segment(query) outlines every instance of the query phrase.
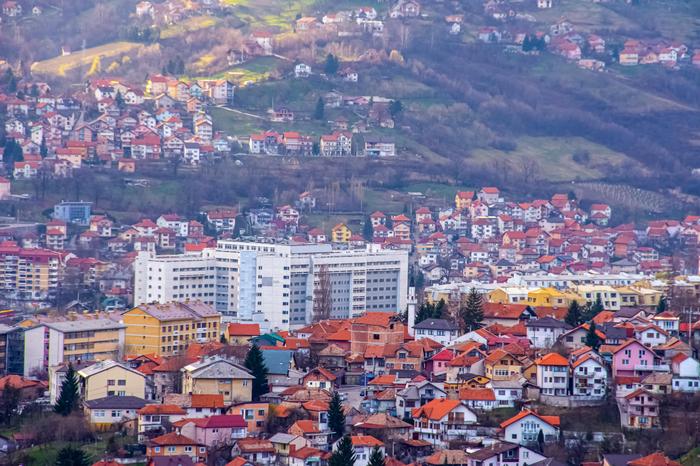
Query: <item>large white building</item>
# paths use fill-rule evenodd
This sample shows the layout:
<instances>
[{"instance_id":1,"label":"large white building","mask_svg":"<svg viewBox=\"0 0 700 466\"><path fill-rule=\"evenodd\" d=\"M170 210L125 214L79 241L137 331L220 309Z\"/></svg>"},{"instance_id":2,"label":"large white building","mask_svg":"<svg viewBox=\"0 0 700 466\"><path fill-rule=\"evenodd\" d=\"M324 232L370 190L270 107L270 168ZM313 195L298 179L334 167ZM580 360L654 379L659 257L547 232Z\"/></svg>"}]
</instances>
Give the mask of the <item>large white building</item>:
<instances>
[{"instance_id":1,"label":"large white building","mask_svg":"<svg viewBox=\"0 0 700 466\"><path fill-rule=\"evenodd\" d=\"M331 318L345 318L369 311L403 312L406 308L408 289L408 255L406 251L382 249L373 245L361 250L333 250L330 244L295 244L237 241L219 241L217 248L205 249L201 254L156 256L141 252L135 263L135 305L152 302L163 303L174 300L199 299L216 307L226 321L258 321L267 329L284 329L305 325L311 322L318 303L323 300Z\"/></svg>"}]
</instances>

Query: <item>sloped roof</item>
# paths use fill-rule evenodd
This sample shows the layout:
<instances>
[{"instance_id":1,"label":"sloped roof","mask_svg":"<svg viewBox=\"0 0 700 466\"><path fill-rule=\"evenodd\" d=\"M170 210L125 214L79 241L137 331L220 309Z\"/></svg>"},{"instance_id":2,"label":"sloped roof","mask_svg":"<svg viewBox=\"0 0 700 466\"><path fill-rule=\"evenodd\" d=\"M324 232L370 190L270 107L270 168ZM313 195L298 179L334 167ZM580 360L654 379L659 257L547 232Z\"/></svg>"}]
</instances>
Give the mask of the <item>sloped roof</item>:
<instances>
[{"instance_id":1,"label":"sloped roof","mask_svg":"<svg viewBox=\"0 0 700 466\"><path fill-rule=\"evenodd\" d=\"M551 425L556 427L560 426L560 416L545 416L537 414L536 412L525 409L516 415L500 424L500 428L505 428L510 425L513 424L530 415L534 416Z\"/></svg>"}]
</instances>

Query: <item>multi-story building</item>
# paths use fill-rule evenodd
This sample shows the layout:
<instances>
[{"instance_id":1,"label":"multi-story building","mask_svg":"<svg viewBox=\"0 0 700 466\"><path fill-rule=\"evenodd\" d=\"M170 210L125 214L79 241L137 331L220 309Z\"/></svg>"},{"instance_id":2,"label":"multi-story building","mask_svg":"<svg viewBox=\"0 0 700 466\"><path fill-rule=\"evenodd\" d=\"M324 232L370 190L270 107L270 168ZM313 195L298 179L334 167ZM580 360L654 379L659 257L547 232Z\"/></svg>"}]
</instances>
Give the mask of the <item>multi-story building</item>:
<instances>
[{"instance_id":1,"label":"multi-story building","mask_svg":"<svg viewBox=\"0 0 700 466\"><path fill-rule=\"evenodd\" d=\"M223 394L224 402L228 404L244 402L250 402L252 398L252 382L254 378L248 370L228 360L216 357L193 363L184 367L182 371L182 385L184 393L199 394Z\"/></svg>"},{"instance_id":2,"label":"multi-story building","mask_svg":"<svg viewBox=\"0 0 700 466\"><path fill-rule=\"evenodd\" d=\"M221 316L213 307L200 301L186 301L161 304L142 304L122 314L123 321L126 326L125 341L125 351L129 353L142 354L153 353L161 356L178 354L186 349L189 343L196 342L218 341L220 337Z\"/></svg>"},{"instance_id":3,"label":"multi-story building","mask_svg":"<svg viewBox=\"0 0 700 466\"><path fill-rule=\"evenodd\" d=\"M58 289L61 277L65 264L61 253L53 251L35 248L23 248L13 241L0 242L0 295L9 298L24 300L47 300L53 297Z\"/></svg>"},{"instance_id":4,"label":"multi-story building","mask_svg":"<svg viewBox=\"0 0 700 466\"><path fill-rule=\"evenodd\" d=\"M68 223L74 223L85 226L89 225L90 219L92 202L76 201L64 201L54 206L53 218L57 220L61 220Z\"/></svg>"},{"instance_id":5,"label":"multi-story building","mask_svg":"<svg viewBox=\"0 0 700 466\"><path fill-rule=\"evenodd\" d=\"M135 263L135 304L154 302L164 303L170 300L199 299L216 307L226 321L258 321L263 330L284 329L306 325L316 317L347 318L369 311L397 312L406 308L408 284L408 255L407 251L385 250L373 245L361 250L333 250L331 244L293 244L237 241L219 241L217 247L204 250L201 255L157 256L140 254Z\"/></svg>"},{"instance_id":6,"label":"multi-story building","mask_svg":"<svg viewBox=\"0 0 700 466\"><path fill-rule=\"evenodd\" d=\"M537 384L540 389L542 395L549 396L558 396L563 397L568 395L569 379L569 364L566 358L556 353L549 353L534 361L537 368Z\"/></svg>"},{"instance_id":7,"label":"multi-story building","mask_svg":"<svg viewBox=\"0 0 700 466\"><path fill-rule=\"evenodd\" d=\"M577 398L582 399L588 399L601 400L605 398L607 394L608 378L607 368L602 359L598 354L592 351L588 351L576 359L571 365L572 389L572 395Z\"/></svg>"},{"instance_id":8,"label":"multi-story building","mask_svg":"<svg viewBox=\"0 0 700 466\"><path fill-rule=\"evenodd\" d=\"M17 373L12 371L12 340L13 334L20 332L20 329L3 324L0 324L0 377L8 373Z\"/></svg>"},{"instance_id":9,"label":"multi-story building","mask_svg":"<svg viewBox=\"0 0 700 466\"><path fill-rule=\"evenodd\" d=\"M110 396L132 396L144 399L146 398L146 376L142 373L123 364L110 360L104 360L78 370L77 373L83 399L87 401L104 398ZM56 397L60 396L59 392Z\"/></svg>"}]
</instances>

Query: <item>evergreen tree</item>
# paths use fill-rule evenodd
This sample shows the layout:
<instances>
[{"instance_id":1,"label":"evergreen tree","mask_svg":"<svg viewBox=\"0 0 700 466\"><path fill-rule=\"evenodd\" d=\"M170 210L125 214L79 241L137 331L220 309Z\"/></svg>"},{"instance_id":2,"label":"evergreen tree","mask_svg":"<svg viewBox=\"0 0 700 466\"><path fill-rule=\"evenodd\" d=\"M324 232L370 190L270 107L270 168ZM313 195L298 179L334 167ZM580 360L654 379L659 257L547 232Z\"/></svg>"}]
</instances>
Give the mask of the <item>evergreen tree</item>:
<instances>
[{"instance_id":1,"label":"evergreen tree","mask_svg":"<svg viewBox=\"0 0 700 466\"><path fill-rule=\"evenodd\" d=\"M585 338L585 344L595 350L599 348L602 343L600 338L596 332L596 325L594 321L591 321Z\"/></svg>"},{"instance_id":2,"label":"evergreen tree","mask_svg":"<svg viewBox=\"0 0 700 466\"><path fill-rule=\"evenodd\" d=\"M328 426L335 435L337 439L345 434L345 424L346 420L339 393L335 391L332 398L329 403L328 418Z\"/></svg>"},{"instance_id":3,"label":"evergreen tree","mask_svg":"<svg viewBox=\"0 0 700 466\"><path fill-rule=\"evenodd\" d=\"M571 326L576 327L582 323L582 310L577 301L573 300L569 306L567 314L565 318L565 322Z\"/></svg>"},{"instance_id":4,"label":"evergreen tree","mask_svg":"<svg viewBox=\"0 0 700 466\"><path fill-rule=\"evenodd\" d=\"M61 390L54 409L55 412L63 416L67 416L77 409L79 401L79 389L77 376L72 364L69 364L66 377L62 383Z\"/></svg>"},{"instance_id":5,"label":"evergreen tree","mask_svg":"<svg viewBox=\"0 0 700 466\"><path fill-rule=\"evenodd\" d=\"M368 466L385 466L385 459L381 449L377 446L375 446L370 454L368 462Z\"/></svg>"},{"instance_id":6,"label":"evergreen tree","mask_svg":"<svg viewBox=\"0 0 700 466\"><path fill-rule=\"evenodd\" d=\"M481 327L481 323L484 317L483 308L483 296L474 288L472 288L469 293L465 305L460 308L459 313L459 318L462 331L467 332L475 330Z\"/></svg>"},{"instance_id":7,"label":"evergreen tree","mask_svg":"<svg viewBox=\"0 0 700 466\"><path fill-rule=\"evenodd\" d=\"M394 100L390 103L389 108L390 113L392 117L393 118L394 118L403 111L403 106L400 100Z\"/></svg>"},{"instance_id":8,"label":"evergreen tree","mask_svg":"<svg viewBox=\"0 0 700 466\"><path fill-rule=\"evenodd\" d=\"M125 103L124 99L120 91L118 91L115 97L115 102L118 108L121 109L124 107Z\"/></svg>"},{"instance_id":9,"label":"evergreen tree","mask_svg":"<svg viewBox=\"0 0 700 466\"><path fill-rule=\"evenodd\" d=\"M339 441L337 448L331 456L328 462L328 466L354 466L356 457L350 436L346 435Z\"/></svg>"},{"instance_id":10,"label":"evergreen tree","mask_svg":"<svg viewBox=\"0 0 700 466\"><path fill-rule=\"evenodd\" d=\"M371 241L373 237L373 228L371 220L368 216L365 220L363 227L363 234L364 238L368 241Z\"/></svg>"},{"instance_id":11,"label":"evergreen tree","mask_svg":"<svg viewBox=\"0 0 700 466\"><path fill-rule=\"evenodd\" d=\"M586 320L591 320L597 315L604 310L604 308L601 297L600 295L597 295L595 302L589 306L585 321Z\"/></svg>"},{"instance_id":12,"label":"evergreen tree","mask_svg":"<svg viewBox=\"0 0 700 466\"><path fill-rule=\"evenodd\" d=\"M21 398L20 390L11 383L8 383L0 394L0 424L10 424L15 414L20 402Z\"/></svg>"},{"instance_id":13,"label":"evergreen tree","mask_svg":"<svg viewBox=\"0 0 700 466\"><path fill-rule=\"evenodd\" d=\"M317 101L313 116L315 120L323 120L324 118L325 108L323 99L320 96Z\"/></svg>"},{"instance_id":14,"label":"evergreen tree","mask_svg":"<svg viewBox=\"0 0 700 466\"><path fill-rule=\"evenodd\" d=\"M338 72L339 64L338 59L334 55L329 53L326 57L324 66L324 70L325 74L330 75L334 75Z\"/></svg>"},{"instance_id":15,"label":"evergreen tree","mask_svg":"<svg viewBox=\"0 0 700 466\"><path fill-rule=\"evenodd\" d=\"M226 338L224 334L221 334L220 339L220 343L225 344L227 344L228 343Z\"/></svg>"},{"instance_id":16,"label":"evergreen tree","mask_svg":"<svg viewBox=\"0 0 700 466\"><path fill-rule=\"evenodd\" d=\"M268 376L268 369L265 365L262 353L256 344L253 344L247 354L244 365L251 373L254 377L252 388L252 395L253 401L259 401L260 396L268 392L269 391L267 378Z\"/></svg>"},{"instance_id":17,"label":"evergreen tree","mask_svg":"<svg viewBox=\"0 0 700 466\"><path fill-rule=\"evenodd\" d=\"M522 50L525 52L530 52L532 49L532 42L530 38L530 35L526 35L523 41L522 46Z\"/></svg>"},{"instance_id":18,"label":"evergreen tree","mask_svg":"<svg viewBox=\"0 0 700 466\"><path fill-rule=\"evenodd\" d=\"M542 429L540 429L538 433L537 440L540 452L543 452L544 448L544 440L545 442L544 434Z\"/></svg>"},{"instance_id":19,"label":"evergreen tree","mask_svg":"<svg viewBox=\"0 0 700 466\"><path fill-rule=\"evenodd\" d=\"M668 307L668 305L666 297L662 295L656 307L656 314L658 314L666 311Z\"/></svg>"},{"instance_id":20,"label":"evergreen tree","mask_svg":"<svg viewBox=\"0 0 700 466\"><path fill-rule=\"evenodd\" d=\"M42 138L40 148L40 154L42 158L45 158L48 154L48 150L46 144L45 138L43 136Z\"/></svg>"},{"instance_id":21,"label":"evergreen tree","mask_svg":"<svg viewBox=\"0 0 700 466\"><path fill-rule=\"evenodd\" d=\"M75 448L71 446L66 446L60 450L56 459L56 466L90 466L91 462L85 452L79 448Z\"/></svg>"}]
</instances>

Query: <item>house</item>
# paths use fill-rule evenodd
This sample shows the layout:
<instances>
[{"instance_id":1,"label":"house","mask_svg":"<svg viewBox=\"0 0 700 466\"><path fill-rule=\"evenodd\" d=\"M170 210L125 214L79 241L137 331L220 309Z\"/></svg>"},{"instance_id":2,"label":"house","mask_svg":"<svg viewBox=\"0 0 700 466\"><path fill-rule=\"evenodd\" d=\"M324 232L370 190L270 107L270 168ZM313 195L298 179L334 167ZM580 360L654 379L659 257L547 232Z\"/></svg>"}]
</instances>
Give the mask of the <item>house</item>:
<instances>
[{"instance_id":1,"label":"house","mask_svg":"<svg viewBox=\"0 0 700 466\"><path fill-rule=\"evenodd\" d=\"M390 13L390 18L405 18L416 17L420 16L421 8L420 3L414 0L398 0L398 2L391 8Z\"/></svg>"},{"instance_id":2,"label":"house","mask_svg":"<svg viewBox=\"0 0 700 466\"><path fill-rule=\"evenodd\" d=\"M549 353L535 360L535 364L537 369L537 385L540 389L540 395L560 397L564 397L568 395L569 379L569 364L567 359L557 353Z\"/></svg>"},{"instance_id":3,"label":"house","mask_svg":"<svg viewBox=\"0 0 700 466\"><path fill-rule=\"evenodd\" d=\"M540 466L557 466L556 462L549 463L545 456L521 445L515 443L503 442L495 442L470 452L467 454L468 460L467 466L479 464L483 465L502 466L510 465L515 466L535 465ZM443 462L437 463L431 464L444 464Z\"/></svg>"},{"instance_id":4,"label":"house","mask_svg":"<svg viewBox=\"0 0 700 466\"><path fill-rule=\"evenodd\" d=\"M276 460L276 453L275 448L271 441L262 439L252 438L238 439L232 450L232 454L234 457L239 456L245 460L255 464L274 464Z\"/></svg>"},{"instance_id":5,"label":"house","mask_svg":"<svg viewBox=\"0 0 700 466\"><path fill-rule=\"evenodd\" d=\"M427 381L416 383L410 383L403 389L396 392L396 413L397 417L404 419L410 415L414 409L423 405L435 399L443 399L447 398L447 393L441 384Z\"/></svg>"},{"instance_id":6,"label":"house","mask_svg":"<svg viewBox=\"0 0 700 466\"><path fill-rule=\"evenodd\" d=\"M332 390L336 382L337 378L335 375L322 367L317 367L308 372L302 379L302 385L310 388Z\"/></svg>"},{"instance_id":7,"label":"house","mask_svg":"<svg viewBox=\"0 0 700 466\"><path fill-rule=\"evenodd\" d=\"M77 371L77 375L81 389L82 396L85 401L93 400L107 396L131 396L143 399L146 399L146 379L144 374L125 365L111 360L104 360L96 363Z\"/></svg>"},{"instance_id":8,"label":"house","mask_svg":"<svg viewBox=\"0 0 700 466\"><path fill-rule=\"evenodd\" d=\"M146 454L148 458L167 456L178 456L183 455L189 457L195 462L206 462L207 452L206 446L200 444L194 440L176 433L172 432L154 438L147 442Z\"/></svg>"},{"instance_id":9,"label":"house","mask_svg":"<svg viewBox=\"0 0 700 466\"><path fill-rule=\"evenodd\" d=\"M494 390L490 388L470 388L466 387L459 390L459 399L467 403L470 408L485 411L489 411L498 406Z\"/></svg>"},{"instance_id":10,"label":"house","mask_svg":"<svg viewBox=\"0 0 700 466\"><path fill-rule=\"evenodd\" d=\"M241 415L214 415L205 418L185 419L178 421L174 424L180 434L193 439L198 443L210 447L220 447L224 445L233 445L236 439L246 438L248 436L247 427L247 423Z\"/></svg>"},{"instance_id":11,"label":"house","mask_svg":"<svg viewBox=\"0 0 700 466\"><path fill-rule=\"evenodd\" d=\"M328 448L328 444L332 437L332 433L329 429L322 430L319 428L319 424L309 419L297 420L288 430L287 433L303 437L307 441L307 445L313 448L324 449Z\"/></svg>"},{"instance_id":12,"label":"house","mask_svg":"<svg viewBox=\"0 0 700 466\"><path fill-rule=\"evenodd\" d=\"M607 396L608 382L608 373L606 365L600 356L592 350L590 350L576 359L571 365L572 391L572 396L584 399L602 400Z\"/></svg>"},{"instance_id":13,"label":"house","mask_svg":"<svg viewBox=\"0 0 700 466\"><path fill-rule=\"evenodd\" d=\"M523 368L522 362L513 355L504 350L499 348L490 352L484 360L484 375L492 380L504 380L509 379L515 375L520 375Z\"/></svg>"},{"instance_id":14,"label":"house","mask_svg":"<svg viewBox=\"0 0 700 466\"><path fill-rule=\"evenodd\" d=\"M548 316L541 318L528 320L525 324L527 332L527 336L533 347L539 349L547 349L552 347L566 331L570 330L571 326L560 320Z\"/></svg>"},{"instance_id":15,"label":"house","mask_svg":"<svg viewBox=\"0 0 700 466\"><path fill-rule=\"evenodd\" d=\"M187 413L184 409L176 405L158 404L153 404L145 406L137 411L138 427L138 438L140 442L157 435L165 433L167 428L174 422L186 417Z\"/></svg>"},{"instance_id":16,"label":"house","mask_svg":"<svg viewBox=\"0 0 700 466\"><path fill-rule=\"evenodd\" d=\"M384 456L385 452L384 443L371 435L351 435L351 440L353 448L355 452L355 466L367 466L369 462L369 458L373 449L377 446ZM339 443L342 439L335 442L333 446L333 450L337 450Z\"/></svg>"},{"instance_id":17,"label":"house","mask_svg":"<svg viewBox=\"0 0 700 466\"><path fill-rule=\"evenodd\" d=\"M311 68L309 65L302 63L298 63L294 68L294 76L297 78L306 78L310 76L311 74Z\"/></svg>"},{"instance_id":18,"label":"house","mask_svg":"<svg viewBox=\"0 0 700 466\"><path fill-rule=\"evenodd\" d=\"M577 327L566 332L561 335L558 341L565 347L570 350L575 350L586 346L586 337L589 330L589 324L582 324ZM605 335L601 331L596 329L596 333L601 341L605 341Z\"/></svg>"},{"instance_id":19,"label":"house","mask_svg":"<svg viewBox=\"0 0 700 466\"><path fill-rule=\"evenodd\" d=\"M559 438L560 426L560 420L559 416L548 416L540 415L533 411L525 409L513 417L500 424L504 440L522 445L536 445L540 431L542 432L546 443L555 442Z\"/></svg>"},{"instance_id":20,"label":"house","mask_svg":"<svg viewBox=\"0 0 700 466\"><path fill-rule=\"evenodd\" d=\"M349 242L351 235L352 237L352 232L343 222L334 226L331 231L331 238L332 242L337 243L345 243Z\"/></svg>"},{"instance_id":21,"label":"house","mask_svg":"<svg viewBox=\"0 0 700 466\"><path fill-rule=\"evenodd\" d=\"M243 402L252 401L252 382L254 378L247 369L229 360L217 356L205 358L201 361L190 364L182 368L182 389L184 393L195 394L223 394L225 403Z\"/></svg>"},{"instance_id":22,"label":"house","mask_svg":"<svg viewBox=\"0 0 700 466\"><path fill-rule=\"evenodd\" d=\"M445 448L449 445L449 441L464 437L469 426L476 423L477 419L476 415L468 406L466 402L459 400L450 400L438 398L414 409L411 414L414 425L414 439L426 441L436 447Z\"/></svg>"},{"instance_id":23,"label":"house","mask_svg":"<svg viewBox=\"0 0 700 466\"><path fill-rule=\"evenodd\" d=\"M260 326L256 323L230 323L226 326L224 335L228 343L234 345L239 345L248 344L251 338L255 337L260 335Z\"/></svg>"},{"instance_id":24,"label":"house","mask_svg":"<svg viewBox=\"0 0 700 466\"><path fill-rule=\"evenodd\" d=\"M671 358L671 366L673 375L672 384L672 390L674 391L695 393L700 391L700 364L698 360L685 354L679 353Z\"/></svg>"},{"instance_id":25,"label":"house","mask_svg":"<svg viewBox=\"0 0 700 466\"><path fill-rule=\"evenodd\" d=\"M444 319L433 319L431 318L414 325L413 329L416 339L429 338L439 343L444 346L447 346L455 340L456 340L459 335L459 329L457 325Z\"/></svg>"},{"instance_id":26,"label":"house","mask_svg":"<svg viewBox=\"0 0 700 466\"><path fill-rule=\"evenodd\" d=\"M639 429L656 428L660 426L660 401L658 396L643 388L640 388L617 400L620 411L622 428Z\"/></svg>"},{"instance_id":27,"label":"house","mask_svg":"<svg viewBox=\"0 0 700 466\"><path fill-rule=\"evenodd\" d=\"M553 4L553 0L537 0L537 8L542 9L552 8Z\"/></svg>"},{"instance_id":28,"label":"house","mask_svg":"<svg viewBox=\"0 0 700 466\"><path fill-rule=\"evenodd\" d=\"M115 427L120 428L130 421L135 421L137 418L137 412L146 405L146 401L141 398L130 396L119 396L114 395L83 402L85 413L92 427L98 431L115 429Z\"/></svg>"},{"instance_id":29,"label":"house","mask_svg":"<svg viewBox=\"0 0 700 466\"><path fill-rule=\"evenodd\" d=\"M624 376L635 376L655 371L661 371L668 372L670 368L666 365L661 363L659 357L653 351L634 339L630 339L613 350L612 363L613 377Z\"/></svg>"}]
</instances>

